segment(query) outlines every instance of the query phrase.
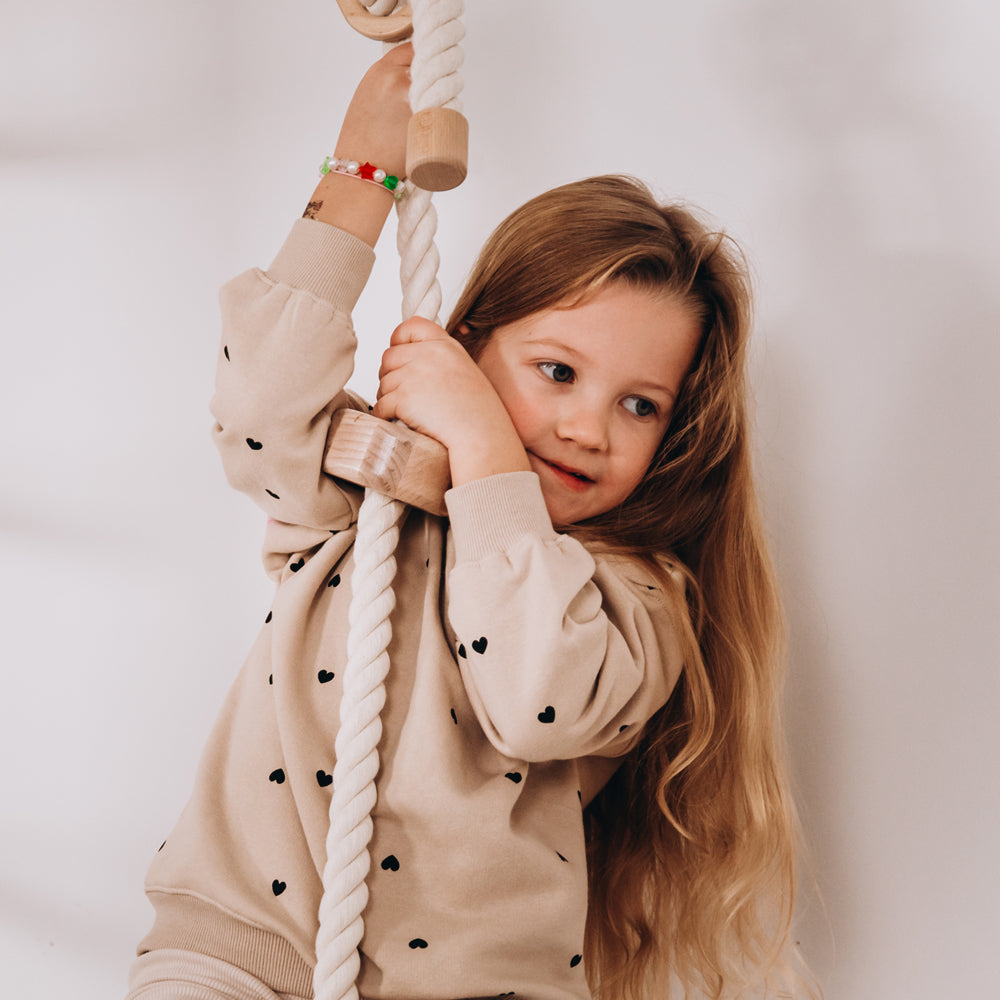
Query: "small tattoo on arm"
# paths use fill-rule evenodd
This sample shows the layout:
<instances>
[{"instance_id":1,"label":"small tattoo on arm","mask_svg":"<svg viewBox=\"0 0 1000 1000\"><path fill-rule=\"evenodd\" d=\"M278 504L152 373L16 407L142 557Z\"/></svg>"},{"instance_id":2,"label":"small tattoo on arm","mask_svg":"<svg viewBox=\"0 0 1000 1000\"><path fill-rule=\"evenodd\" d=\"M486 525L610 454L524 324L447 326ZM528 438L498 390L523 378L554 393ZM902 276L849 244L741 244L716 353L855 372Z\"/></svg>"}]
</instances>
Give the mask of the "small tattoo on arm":
<instances>
[{"instance_id":1,"label":"small tattoo on arm","mask_svg":"<svg viewBox=\"0 0 1000 1000\"><path fill-rule=\"evenodd\" d=\"M303 213L303 218L315 219L323 205L323 201L310 201Z\"/></svg>"}]
</instances>

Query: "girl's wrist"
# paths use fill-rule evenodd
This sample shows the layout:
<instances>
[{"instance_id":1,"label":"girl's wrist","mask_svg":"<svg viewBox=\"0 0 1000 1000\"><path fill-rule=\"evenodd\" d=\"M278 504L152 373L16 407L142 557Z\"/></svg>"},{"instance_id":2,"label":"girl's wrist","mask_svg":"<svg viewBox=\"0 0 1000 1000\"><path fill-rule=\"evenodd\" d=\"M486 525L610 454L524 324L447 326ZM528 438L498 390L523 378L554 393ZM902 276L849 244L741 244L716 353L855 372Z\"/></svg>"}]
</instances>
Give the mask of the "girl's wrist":
<instances>
[{"instance_id":1,"label":"girl's wrist","mask_svg":"<svg viewBox=\"0 0 1000 1000\"><path fill-rule=\"evenodd\" d=\"M320 167L320 175L325 176L333 171L359 180L374 184L392 195L395 200L399 200L406 193L407 187L405 181L400 177L373 163L336 156L331 154L325 158Z\"/></svg>"},{"instance_id":2,"label":"girl's wrist","mask_svg":"<svg viewBox=\"0 0 1000 1000\"><path fill-rule=\"evenodd\" d=\"M371 246L375 246L393 203L393 198L389 191L373 183L365 183L345 173L330 171L321 177L303 214L303 218L309 218L337 227L358 237Z\"/></svg>"},{"instance_id":3,"label":"girl's wrist","mask_svg":"<svg viewBox=\"0 0 1000 1000\"><path fill-rule=\"evenodd\" d=\"M532 471L526 452L512 425L504 427L503 422L496 421L485 431L472 429L471 433L447 444L453 486L460 486L472 481L507 472Z\"/></svg>"}]
</instances>

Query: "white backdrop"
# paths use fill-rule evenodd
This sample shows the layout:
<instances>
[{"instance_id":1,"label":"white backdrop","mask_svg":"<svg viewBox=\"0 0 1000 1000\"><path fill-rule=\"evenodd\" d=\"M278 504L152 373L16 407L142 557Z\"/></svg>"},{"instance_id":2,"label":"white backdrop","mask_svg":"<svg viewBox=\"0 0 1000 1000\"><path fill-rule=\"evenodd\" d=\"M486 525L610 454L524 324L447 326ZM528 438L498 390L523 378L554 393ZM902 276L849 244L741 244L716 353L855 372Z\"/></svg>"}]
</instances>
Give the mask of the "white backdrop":
<instances>
[{"instance_id":1,"label":"white backdrop","mask_svg":"<svg viewBox=\"0 0 1000 1000\"><path fill-rule=\"evenodd\" d=\"M1000 376L998 14L977 0L933 4L916 0L713 0L619 4L569 0L468 0L465 77L472 166L465 186L437 199L446 309L487 231L515 205L552 184L594 173L625 170L712 212L749 251L760 292L755 362L760 480L791 619L789 738L816 883L804 887L799 937L831 1000L925 1000L993 995L1000 920L997 852L1000 613L996 380ZM208 435L219 284L247 266L267 264L307 199L354 84L380 47L350 32L332 0L53 3L5 5L0 23L0 427L2 606L0 961L7 995L27 999L119 997L133 950L152 918L141 889L144 870L184 803L204 737L270 602L258 559L263 515L226 486ZM367 343L354 384L371 394L379 347L399 317L392 231L355 319Z\"/></svg>"}]
</instances>

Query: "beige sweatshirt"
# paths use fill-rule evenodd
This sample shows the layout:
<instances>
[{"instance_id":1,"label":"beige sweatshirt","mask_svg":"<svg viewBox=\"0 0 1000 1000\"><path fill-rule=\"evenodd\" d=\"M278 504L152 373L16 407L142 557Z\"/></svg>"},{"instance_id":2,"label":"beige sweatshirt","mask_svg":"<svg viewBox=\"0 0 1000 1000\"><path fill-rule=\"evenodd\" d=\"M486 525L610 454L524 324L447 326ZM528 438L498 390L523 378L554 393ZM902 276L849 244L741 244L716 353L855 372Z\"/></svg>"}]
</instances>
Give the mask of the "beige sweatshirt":
<instances>
[{"instance_id":1,"label":"beige sweatshirt","mask_svg":"<svg viewBox=\"0 0 1000 1000\"><path fill-rule=\"evenodd\" d=\"M553 530L535 474L523 471L472 482L447 494L448 520L410 510L401 530L392 641L359 990L371 1000L437 1000L512 994L532 1000L588 999L582 958L587 886L582 810L669 695L681 668L672 614L654 579L629 560L591 554L576 539ZM310 997L350 597L358 490L321 472L331 412L352 402L345 393L356 343L349 315L373 264L367 245L318 221L299 220L268 272L252 269L225 286L213 432L230 482L267 511L264 566L277 585L272 608L209 738L190 802L150 868L146 886L157 920L139 949L187 948L232 962L279 991Z\"/></svg>"}]
</instances>

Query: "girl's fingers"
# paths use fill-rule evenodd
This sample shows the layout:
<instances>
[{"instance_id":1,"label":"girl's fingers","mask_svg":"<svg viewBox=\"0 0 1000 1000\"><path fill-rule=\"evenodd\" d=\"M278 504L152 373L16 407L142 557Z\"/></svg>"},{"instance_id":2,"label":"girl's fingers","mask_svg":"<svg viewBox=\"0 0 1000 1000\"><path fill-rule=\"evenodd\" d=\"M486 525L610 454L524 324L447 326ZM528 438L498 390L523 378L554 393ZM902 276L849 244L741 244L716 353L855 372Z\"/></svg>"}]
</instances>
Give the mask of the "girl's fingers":
<instances>
[{"instance_id":1,"label":"girl's fingers","mask_svg":"<svg viewBox=\"0 0 1000 1000\"><path fill-rule=\"evenodd\" d=\"M380 384L392 373L399 370L406 362L406 352L391 347L383 352L380 368L378 374L380 380Z\"/></svg>"},{"instance_id":2,"label":"girl's fingers","mask_svg":"<svg viewBox=\"0 0 1000 1000\"><path fill-rule=\"evenodd\" d=\"M382 62L389 65L393 65L408 66L412 64L413 56L413 43L408 41L392 48L381 57Z\"/></svg>"},{"instance_id":3,"label":"girl's fingers","mask_svg":"<svg viewBox=\"0 0 1000 1000\"><path fill-rule=\"evenodd\" d=\"M405 406L405 393L401 393L399 383L380 384L372 410L372 414L381 419L389 420L400 417L399 406Z\"/></svg>"},{"instance_id":4,"label":"girl's fingers","mask_svg":"<svg viewBox=\"0 0 1000 1000\"><path fill-rule=\"evenodd\" d=\"M399 325L393 332L390 338L390 345L398 345L423 341L433 340L450 339L448 333L436 323L421 317L412 317Z\"/></svg>"},{"instance_id":5,"label":"girl's fingers","mask_svg":"<svg viewBox=\"0 0 1000 1000\"><path fill-rule=\"evenodd\" d=\"M433 324L424 327L416 328L402 334L405 339L396 340L395 333L391 344L383 353L378 375L380 379L392 372L414 364L426 368L430 377L441 376L450 371L463 370L474 364L457 344L458 353L454 352L447 334L442 337L440 329Z\"/></svg>"},{"instance_id":6,"label":"girl's fingers","mask_svg":"<svg viewBox=\"0 0 1000 1000\"><path fill-rule=\"evenodd\" d=\"M380 396L376 401L371 410L372 415L383 420L390 420L394 418L395 414L386 397Z\"/></svg>"},{"instance_id":7,"label":"girl's fingers","mask_svg":"<svg viewBox=\"0 0 1000 1000\"><path fill-rule=\"evenodd\" d=\"M383 366L379 373L379 384L376 397L378 399L389 393L394 391L398 386L402 377L398 367L389 367Z\"/></svg>"}]
</instances>

